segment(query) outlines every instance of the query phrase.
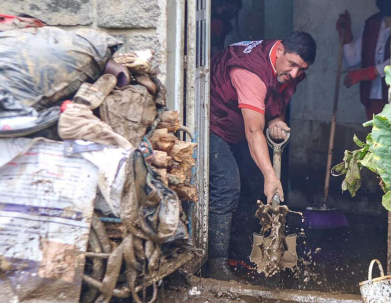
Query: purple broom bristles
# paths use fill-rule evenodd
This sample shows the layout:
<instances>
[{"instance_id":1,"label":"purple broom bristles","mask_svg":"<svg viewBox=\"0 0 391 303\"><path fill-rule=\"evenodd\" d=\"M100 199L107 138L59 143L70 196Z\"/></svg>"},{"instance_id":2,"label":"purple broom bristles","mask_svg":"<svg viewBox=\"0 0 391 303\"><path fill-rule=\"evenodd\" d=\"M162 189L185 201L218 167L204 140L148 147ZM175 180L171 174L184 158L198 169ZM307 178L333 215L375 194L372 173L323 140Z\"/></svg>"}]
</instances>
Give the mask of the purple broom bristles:
<instances>
[{"instance_id":1,"label":"purple broom bristles","mask_svg":"<svg viewBox=\"0 0 391 303\"><path fill-rule=\"evenodd\" d=\"M306 210L303 215L304 219L303 226L304 228L318 230L333 229L345 227L349 227L347 219L343 212L339 210Z\"/></svg>"}]
</instances>

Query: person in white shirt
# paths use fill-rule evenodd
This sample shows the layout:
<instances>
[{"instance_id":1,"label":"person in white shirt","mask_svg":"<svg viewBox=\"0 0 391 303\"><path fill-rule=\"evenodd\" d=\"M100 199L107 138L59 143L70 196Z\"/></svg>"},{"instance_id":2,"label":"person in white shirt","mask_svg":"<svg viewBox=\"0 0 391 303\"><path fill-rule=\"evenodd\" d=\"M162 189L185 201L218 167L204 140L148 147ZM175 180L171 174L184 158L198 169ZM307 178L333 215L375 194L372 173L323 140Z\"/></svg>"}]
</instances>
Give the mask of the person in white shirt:
<instances>
[{"instance_id":1,"label":"person in white shirt","mask_svg":"<svg viewBox=\"0 0 391 303\"><path fill-rule=\"evenodd\" d=\"M391 18L391 0L377 0L376 4L380 11L367 19L359 37L354 42L351 27L351 17L347 10L339 16L336 26L344 45L344 61L349 68L356 68L348 72L344 80L345 86L349 87L360 82L360 98L366 110L367 118L371 120L374 114L378 114L382 111L384 106L388 101L387 87L384 78L385 76L384 67L390 64L390 40Z\"/></svg>"}]
</instances>

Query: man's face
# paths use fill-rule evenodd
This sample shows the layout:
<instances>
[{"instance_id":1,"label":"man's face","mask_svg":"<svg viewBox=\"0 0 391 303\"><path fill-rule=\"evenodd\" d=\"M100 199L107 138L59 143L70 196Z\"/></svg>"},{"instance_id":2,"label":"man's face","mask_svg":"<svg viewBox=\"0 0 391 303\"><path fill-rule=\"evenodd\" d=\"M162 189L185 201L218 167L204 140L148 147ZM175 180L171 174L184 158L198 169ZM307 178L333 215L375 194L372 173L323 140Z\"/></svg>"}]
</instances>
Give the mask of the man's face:
<instances>
[{"instance_id":1,"label":"man's face","mask_svg":"<svg viewBox=\"0 0 391 303\"><path fill-rule=\"evenodd\" d=\"M277 57L276 62L277 79L280 84L286 83L298 77L305 72L309 68L309 64L304 61L300 56L295 53L284 53L284 47L281 43L277 46L277 50L276 57Z\"/></svg>"}]
</instances>

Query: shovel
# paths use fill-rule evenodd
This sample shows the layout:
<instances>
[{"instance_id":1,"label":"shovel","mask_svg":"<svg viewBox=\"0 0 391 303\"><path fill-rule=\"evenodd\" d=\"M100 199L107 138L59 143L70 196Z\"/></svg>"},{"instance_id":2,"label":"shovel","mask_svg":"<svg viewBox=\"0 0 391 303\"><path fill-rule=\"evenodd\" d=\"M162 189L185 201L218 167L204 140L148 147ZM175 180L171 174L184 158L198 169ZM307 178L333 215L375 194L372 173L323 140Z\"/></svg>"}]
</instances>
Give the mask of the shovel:
<instances>
[{"instance_id":1,"label":"shovel","mask_svg":"<svg viewBox=\"0 0 391 303\"><path fill-rule=\"evenodd\" d=\"M285 217L289 210L286 206L281 206L278 192L273 196L271 206L262 204L256 215L260 220L262 225L262 229L260 234L256 233L253 234L253 246L250 261L256 263L258 268L258 272L264 272L266 276L271 276L282 269L295 267L297 264L296 241L297 235L289 235L284 238ZM267 144L273 149L273 168L278 179L281 177L281 156L284 148L287 144L290 137L289 131L285 140L280 143L274 142L270 137L270 132L268 128L266 131ZM264 236L267 230L271 231L270 236L266 237Z\"/></svg>"}]
</instances>

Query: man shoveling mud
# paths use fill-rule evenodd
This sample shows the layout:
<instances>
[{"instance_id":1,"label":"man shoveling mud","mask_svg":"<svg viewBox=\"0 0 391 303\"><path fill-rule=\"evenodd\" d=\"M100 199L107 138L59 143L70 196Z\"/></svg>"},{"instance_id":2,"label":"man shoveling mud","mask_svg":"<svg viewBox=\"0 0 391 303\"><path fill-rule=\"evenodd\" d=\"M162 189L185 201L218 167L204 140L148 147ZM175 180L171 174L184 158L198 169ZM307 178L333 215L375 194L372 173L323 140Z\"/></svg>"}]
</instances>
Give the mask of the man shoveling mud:
<instances>
[{"instance_id":1,"label":"man shoveling mud","mask_svg":"<svg viewBox=\"0 0 391 303\"><path fill-rule=\"evenodd\" d=\"M271 163L264 133L265 126L269 127L271 136L275 140L286 138L286 132L291 130L285 122L285 111L298 83L305 79L305 71L314 62L316 54L316 44L314 40L309 34L302 32L295 32L290 34L283 40L268 40L236 43L225 49L218 52L212 59L211 67L210 172L209 242L209 258L207 271L208 277L223 280L230 280L232 276L227 263L232 215L238 204L240 193L240 182L238 166L232 152L232 148L244 140L247 140L251 155L264 177L264 192L269 204L276 193L284 200L282 186L275 174Z\"/></svg>"}]
</instances>

